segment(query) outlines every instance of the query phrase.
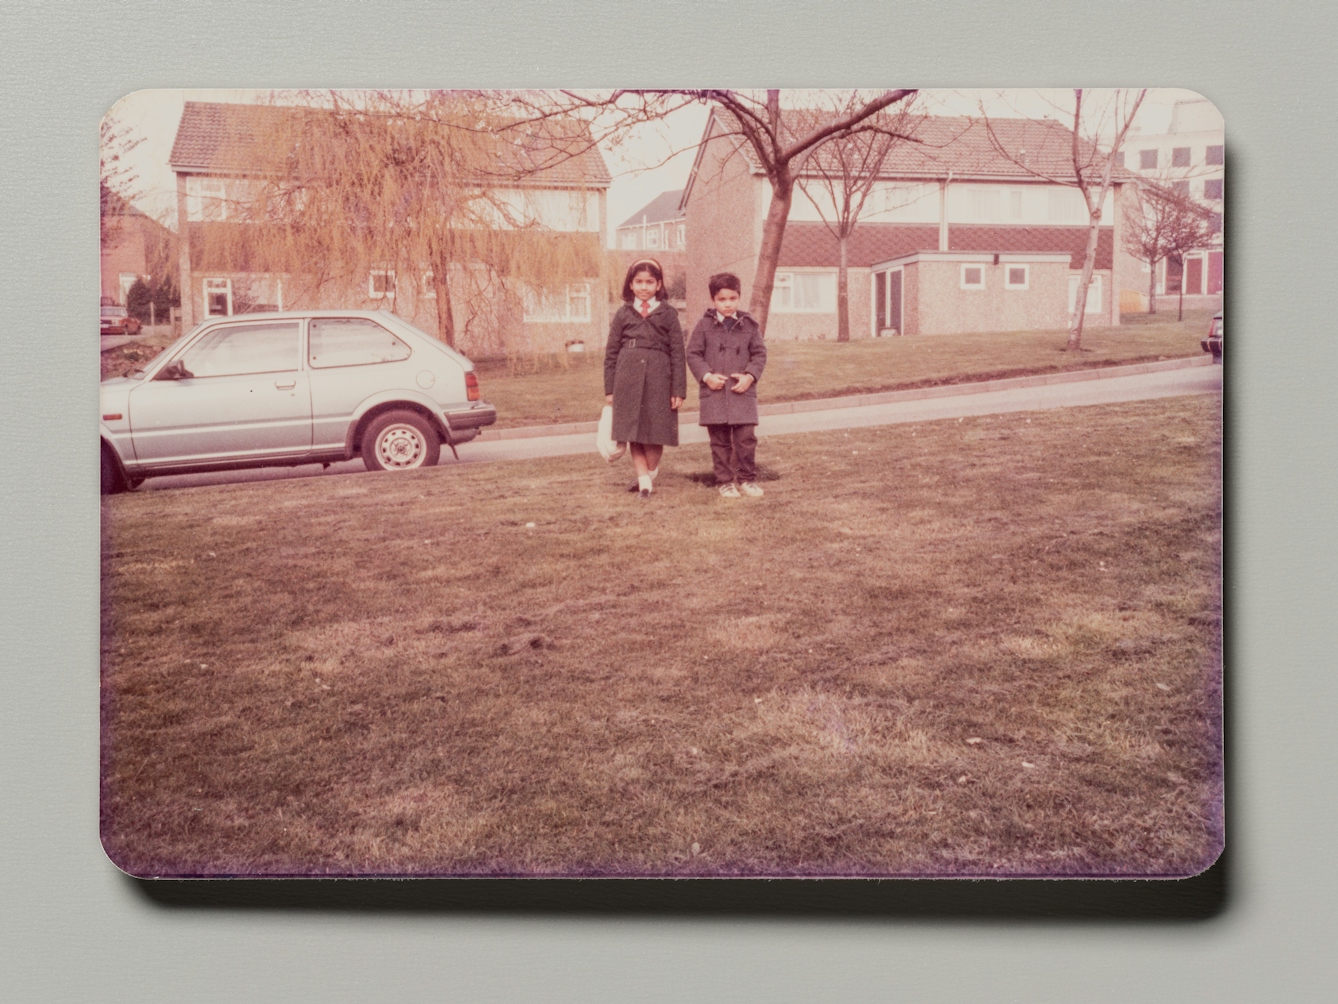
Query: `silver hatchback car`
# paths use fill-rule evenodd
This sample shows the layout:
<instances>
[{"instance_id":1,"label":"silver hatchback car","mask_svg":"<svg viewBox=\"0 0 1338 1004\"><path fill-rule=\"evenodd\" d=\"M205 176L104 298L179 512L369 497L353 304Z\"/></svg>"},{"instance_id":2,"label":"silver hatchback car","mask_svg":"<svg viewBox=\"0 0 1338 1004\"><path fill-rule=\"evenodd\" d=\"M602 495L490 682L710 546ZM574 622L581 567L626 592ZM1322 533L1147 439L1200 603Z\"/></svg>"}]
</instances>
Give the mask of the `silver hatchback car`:
<instances>
[{"instance_id":1,"label":"silver hatchback car","mask_svg":"<svg viewBox=\"0 0 1338 1004\"><path fill-rule=\"evenodd\" d=\"M366 311L308 311L214 317L196 326L143 368L100 383L101 482L103 494L120 491L152 476L251 467L329 463L361 456L368 470L406 471L436 464L443 443L451 447L476 437L482 428L496 421L496 409L481 400L473 365L467 358L390 313Z\"/></svg>"}]
</instances>

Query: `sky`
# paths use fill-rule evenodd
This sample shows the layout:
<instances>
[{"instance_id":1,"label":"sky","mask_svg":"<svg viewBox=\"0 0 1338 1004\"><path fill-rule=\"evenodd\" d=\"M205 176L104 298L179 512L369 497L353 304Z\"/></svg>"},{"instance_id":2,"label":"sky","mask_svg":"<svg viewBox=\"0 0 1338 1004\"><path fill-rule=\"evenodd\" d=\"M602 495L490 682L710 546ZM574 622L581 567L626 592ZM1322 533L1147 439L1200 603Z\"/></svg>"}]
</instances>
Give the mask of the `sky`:
<instances>
[{"instance_id":1,"label":"sky","mask_svg":"<svg viewBox=\"0 0 1338 1004\"><path fill-rule=\"evenodd\" d=\"M244 103L267 99L269 91L236 89L193 90L157 89L137 91L123 98L108 113L132 141L139 141L125 159L136 177L134 202L140 209L175 229L176 189L168 159L185 101ZM620 148L603 151L613 179L608 194L608 246L613 247L613 229L663 192L683 188L709 112L705 105L692 105L634 133ZM1072 91L1067 89L967 89L924 91L917 98L930 114L976 115L982 104L990 115L1068 119L1072 113ZM1135 131L1147 135L1166 131L1174 101L1199 98L1192 90L1150 89L1135 122ZM1096 91L1094 101L1109 93Z\"/></svg>"}]
</instances>

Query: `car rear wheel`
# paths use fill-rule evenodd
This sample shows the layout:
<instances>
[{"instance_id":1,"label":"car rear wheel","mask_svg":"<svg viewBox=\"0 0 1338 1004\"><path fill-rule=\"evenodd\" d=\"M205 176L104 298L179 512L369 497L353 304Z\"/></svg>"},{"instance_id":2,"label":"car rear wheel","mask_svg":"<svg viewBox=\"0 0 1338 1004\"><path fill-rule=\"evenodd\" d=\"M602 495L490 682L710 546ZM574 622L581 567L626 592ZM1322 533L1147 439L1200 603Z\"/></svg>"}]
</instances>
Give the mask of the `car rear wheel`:
<instances>
[{"instance_id":1,"label":"car rear wheel","mask_svg":"<svg viewBox=\"0 0 1338 1004\"><path fill-rule=\"evenodd\" d=\"M427 419L416 413L408 411L391 411L376 417L367 427L362 437L361 452L364 463L369 471L402 471L434 466L439 459L440 441Z\"/></svg>"}]
</instances>

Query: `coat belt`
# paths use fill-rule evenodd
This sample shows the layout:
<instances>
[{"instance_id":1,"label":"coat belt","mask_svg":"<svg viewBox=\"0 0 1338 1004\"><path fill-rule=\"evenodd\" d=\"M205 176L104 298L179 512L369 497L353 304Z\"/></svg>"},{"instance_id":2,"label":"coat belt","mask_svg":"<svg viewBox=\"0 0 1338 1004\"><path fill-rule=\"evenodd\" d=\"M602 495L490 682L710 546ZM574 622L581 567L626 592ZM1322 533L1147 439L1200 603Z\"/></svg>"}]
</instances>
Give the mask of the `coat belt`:
<instances>
[{"instance_id":1,"label":"coat belt","mask_svg":"<svg viewBox=\"0 0 1338 1004\"><path fill-rule=\"evenodd\" d=\"M638 348L658 351L667 355L669 354L668 348L662 342L656 341L651 341L646 339L628 338L623 345L624 348Z\"/></svg>"}]
</instances>

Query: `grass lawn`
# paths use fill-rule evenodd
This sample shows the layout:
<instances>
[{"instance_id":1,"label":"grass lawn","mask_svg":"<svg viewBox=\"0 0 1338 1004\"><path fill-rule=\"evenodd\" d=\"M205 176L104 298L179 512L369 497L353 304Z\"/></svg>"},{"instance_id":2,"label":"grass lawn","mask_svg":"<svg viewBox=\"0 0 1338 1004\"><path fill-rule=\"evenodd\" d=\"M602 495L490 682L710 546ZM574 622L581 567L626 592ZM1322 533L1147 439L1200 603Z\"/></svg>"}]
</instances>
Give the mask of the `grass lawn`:
<instances>
[{"instance_id":1,"label":"grass lawn","mask_svg":"<svg viewBox=\"0 0 1338 1004\"><path fill-rule=\"evenodd\" d=\"M705 445L671 450L650 502L623 492L628 468L582 457L125 494L103 500L103 840L114 860L135 874L428 873L505 874L1188 874L1209 865L1220 848L1220 397L1198 397L763 439L766 498L727 501L692 478L710 467Z\"/></svg>"},{"instance_id":2,"label":"grass lawn","mask_svg":"<svg viewBox=\"0 0 1338 1004\"><path fill-rule=\"evenodd\" d=\"M857 340L848 343L768 341L769 364L759 387L760 403L819 398L1187 356L1202 356L1200 340L1207 328L1212 311L1186 312L1184 322L1176 322L1173 302L1168 312L1165 304L1158 315L1130 315L1119 328L1089 329L1083 336L1085 350L1076 354L1063 351L1068 337L1065 331L1026 331ZM478 363L483 397L498 408L497 428L595 420L603 403L602 344L597 351L568 356L568 369L549 362L531 361L532 372L514 374L505 363ZM697 408L696 387L689 378L688 411Z\"/></svg>"}]
</instances>

